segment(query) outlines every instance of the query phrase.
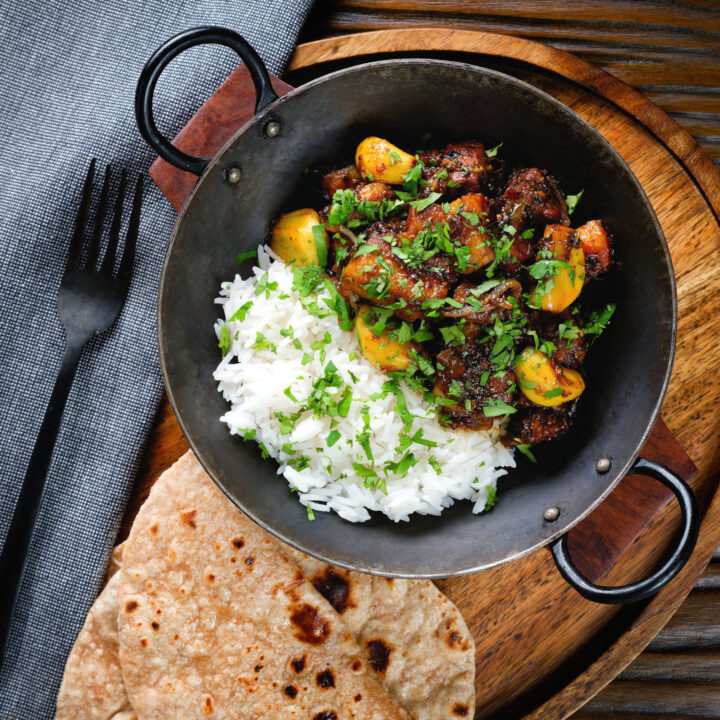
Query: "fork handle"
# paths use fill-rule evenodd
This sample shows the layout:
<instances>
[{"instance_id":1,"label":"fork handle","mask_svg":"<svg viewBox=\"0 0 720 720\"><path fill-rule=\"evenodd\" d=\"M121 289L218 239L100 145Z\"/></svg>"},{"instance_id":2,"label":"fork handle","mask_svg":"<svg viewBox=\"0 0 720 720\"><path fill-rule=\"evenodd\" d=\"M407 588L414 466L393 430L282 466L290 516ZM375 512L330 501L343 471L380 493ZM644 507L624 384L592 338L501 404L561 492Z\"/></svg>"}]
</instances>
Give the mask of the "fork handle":
<instances>
[{"instance_id":1,"label":"fork handle","mask_svg":"<svg viewBox=\"0 0 720 720\"><path fill-rule=\"evenodd\" d=\"M45 481L60 423L81 353L88 338L70 338L67 342L59 372L26 472L15 507L6 539L0 555L0 624L0 668L8 661L7 644L10 628L17 603L28 556L29 545L42 495Z\"/></svg>"}]
</instances>

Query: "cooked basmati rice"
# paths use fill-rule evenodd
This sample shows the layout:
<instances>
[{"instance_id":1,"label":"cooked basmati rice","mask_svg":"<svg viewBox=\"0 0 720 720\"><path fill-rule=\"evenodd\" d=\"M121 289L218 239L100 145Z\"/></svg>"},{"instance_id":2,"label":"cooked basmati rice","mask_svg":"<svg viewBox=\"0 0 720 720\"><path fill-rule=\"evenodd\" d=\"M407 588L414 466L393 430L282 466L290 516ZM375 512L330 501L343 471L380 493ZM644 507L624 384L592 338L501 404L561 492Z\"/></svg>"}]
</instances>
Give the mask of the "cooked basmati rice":
<instances>
[{"instance_id":1,"label":"cooked basmati rice","mask_svg":"<svg viewBox=\"0 0 720 720\"><path fill-rule=\"evenodd\" d=\"M214 374L220 390L232 408L222 416L231 433L254 439L279 465L278 471L296 491L300 502L316 511L334 511L348 521L366 521L370 510L381 511L395 521L406 520L414 513L438 515L457 499L470 499L477 514L493 503L497 478L506 473L503 467L515 467L512 453L499 442L500 431L497 422L491 430L471 432L444 428L436 421L434 408L419 393L400 383L412 424L408 430L406 413L398 413L399 393L387 391L388 377L363 358L354 333L341 329L336 316L316 317L305 307L294 285L292 270L262 246L258 249L258 266L251 277L223 284L217 303L222 306L225 318L217 321L215 330L226 352ZM339 387L326 387L331 406L353 394L343 405L343 412L332 416L301 409L327 372ZM321 286L305 303L314 300L324 309L329 292Z\"/></svg>"}]
</instances>

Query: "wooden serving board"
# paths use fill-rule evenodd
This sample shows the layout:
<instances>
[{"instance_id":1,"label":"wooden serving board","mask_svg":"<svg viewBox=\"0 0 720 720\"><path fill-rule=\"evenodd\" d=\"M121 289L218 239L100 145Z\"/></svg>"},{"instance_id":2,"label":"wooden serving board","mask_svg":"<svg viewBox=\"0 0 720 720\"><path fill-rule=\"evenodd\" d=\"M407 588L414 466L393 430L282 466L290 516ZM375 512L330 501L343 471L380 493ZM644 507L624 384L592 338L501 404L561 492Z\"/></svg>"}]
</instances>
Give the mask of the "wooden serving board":
<instances>
[{"instance_id":1,"label":"wooden serving board","mask_svg":"<svg viewBox=\"0 0 720 720\"><path fill-rule=\"evenodd\" d=\"M499 69L525 79L555 96L593 124L618 150L639 178L657 213L672 252L678 284L680 315L677 360L663 414L642 453L663 462L693 483L705 515L698 547L684 571L650 602L621 609L587 602L564 583L545 549L507 565L474 575L442 581L438 584L460 607L476 639L478 718L565 718L620 672L660 629L687 593L720 540L720 501L716 498L720 375L713 372L713 345L720 326L720 283L713 270L720 244L720 176L689 135L650 102L613 77L575 57L538 43L487 33L441 29L364 33L300 45L293 57L286 80L295 84L348 64L401 54L433 53ZM673 539L679 515L666 489L645 478L627 478L603 504L571 532L571 550L577 566L590 578L609 583L627 582L647 573ZM178 147L193 154L212 156L251 115L254 100L251 82L244 68L238 68L176 138ZM188 447L167 403L163 404L125 524L130 521L157 475ZM178 210L197 178L157 160L149 173ZM274 78L275 91L283 95L291 86Z\"/></svg>"}]
</instances>

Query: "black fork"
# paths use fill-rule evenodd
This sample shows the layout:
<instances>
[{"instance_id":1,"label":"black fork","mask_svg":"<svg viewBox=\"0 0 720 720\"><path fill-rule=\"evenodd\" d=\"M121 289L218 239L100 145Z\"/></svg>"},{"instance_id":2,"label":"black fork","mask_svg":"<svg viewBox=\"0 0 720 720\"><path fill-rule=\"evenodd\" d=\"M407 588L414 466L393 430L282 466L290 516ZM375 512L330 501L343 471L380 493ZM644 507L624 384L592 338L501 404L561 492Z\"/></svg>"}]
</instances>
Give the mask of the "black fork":
<instances>
[{"instance_id":1,"label":"black fork","mask_svg":"<svg viewBox=\"0 0 720 720\"><path fill-rule=\"evenodd\" d=\"M66 265L57 298L58 315L66 333L66 346L59 372L25 476L0 558L0 665L7 661L7 641L28 556L28 548L60 422L82 350L94 335L110 327L117 317L124 302L131 276L140 217L143 176L138 174L124 247L118 250L127 174L122 170L105 252L102 248L103 227L110 199L111 166L106 167L99 203L91 236L87 239L86 231L96 163L93 158L88 169Z\"/></svg>"}]
</instances>

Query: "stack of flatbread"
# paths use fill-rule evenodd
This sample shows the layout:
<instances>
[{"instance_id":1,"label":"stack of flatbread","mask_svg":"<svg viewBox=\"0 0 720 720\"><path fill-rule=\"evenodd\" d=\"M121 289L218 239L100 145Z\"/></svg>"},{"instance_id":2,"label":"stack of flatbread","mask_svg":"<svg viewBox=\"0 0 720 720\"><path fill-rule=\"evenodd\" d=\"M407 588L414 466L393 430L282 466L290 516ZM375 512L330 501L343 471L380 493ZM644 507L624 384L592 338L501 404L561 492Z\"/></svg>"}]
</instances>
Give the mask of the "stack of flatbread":
<instances>
[{"instance_id":1,"label":"stack of flatbread","mask_svg":"<svg viewBox=\"0 0 720 720\"><path fill-rule=\"evenodd\" d=\"M90 611L67 663L57 703L56 720L165 720L218 719L399 720L473 717L474 711L474 642L458 610L431 582L383 579L334 568L283 546L246 517L219 490L189 452L159 479L136 519L128 539L114 555L115 571Z\"/></svg>"}]
</instances>

